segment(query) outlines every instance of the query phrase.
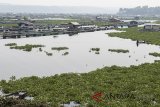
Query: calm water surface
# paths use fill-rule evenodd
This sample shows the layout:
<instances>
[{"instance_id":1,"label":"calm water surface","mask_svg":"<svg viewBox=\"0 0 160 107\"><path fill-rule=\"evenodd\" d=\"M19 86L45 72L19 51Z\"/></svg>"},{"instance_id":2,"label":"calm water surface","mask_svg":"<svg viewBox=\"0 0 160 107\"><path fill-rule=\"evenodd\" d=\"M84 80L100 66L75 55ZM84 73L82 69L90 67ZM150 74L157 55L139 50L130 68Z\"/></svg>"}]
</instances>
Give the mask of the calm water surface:
<instances>
[{"instance_id":1,"label":"calm water surface","mask_svg":"<svg viewBox=\"0 0 160 107\"><path fill-rule=\"evenodd\" d=\"M12 76L16 76L17 78L29 76L49 76L57 74L72 72L80 73L87 72L101 68L105 66L113 66L111 65L124 66L137 65L148 62L152 63L156 60L160 59L155 57L147 55L151 52L160 52L160 47L155 45L140 44L137 48L136 41L132 41L128 39L123 39L115 37L109 37L104 33L112 32L116 32L113 30L109 30L107 31L101 31L85 33L81 33L77 35L73 36L63 35L58 35L57 39L52 36L38 37L32 38L10 39L0 39L0 51L1 49L0 58L0 79L8 79ZM3 46L7 43L17 43L18 45L33 44L41 44L47 46L41 49L48 52L53 53L53 56L48 56L43 52L39 52L39 49L34 49L30 52L21 51L19 50L9 49L9 47ZM109 52L108 49L127 49L131 52L127 53L117 53ZM64 47L65 45L70 50L64 50L59 52L51 50L51 47ZM90 48L100 48L100 54L98 55L93 52L89 52ZM69 52L69 55L63 56L61 55L65 52Z\"/></svg>"}]
</instances>

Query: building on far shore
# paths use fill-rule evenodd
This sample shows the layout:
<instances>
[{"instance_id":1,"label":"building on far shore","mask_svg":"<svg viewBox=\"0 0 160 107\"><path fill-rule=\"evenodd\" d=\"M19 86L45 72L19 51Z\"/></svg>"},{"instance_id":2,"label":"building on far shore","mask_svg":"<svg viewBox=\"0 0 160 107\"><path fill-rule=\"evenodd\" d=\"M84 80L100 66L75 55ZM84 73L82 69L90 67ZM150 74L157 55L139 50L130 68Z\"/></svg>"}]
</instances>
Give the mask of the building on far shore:
<instances>
[{"instance_id":1,"label":"building on far shore","mask_svg":"<svg viewBox=\"0 0 160 107\"><path fill-rule=\"evenodd\" d=\"M130 21L128 25L128 27L137 27L139 23L136 21Z\"/></svg>"},{"instance_id":2,"label":"building on far shore","mask_svg":"<svg viewBox=\"0 0 160 107\"><path fill-rule=\"evenodd\" d=\"M160 24L148 24L144 25L144 30L151 31L160 31Z\"/></svg>"},{"instance_id":3,"label":"building on far shore","mask_svg":"<svg viewBox=\"0 0 160 107\"><path fill-rule=\"evenodd\" d=\"M0 32L3 32L3 26L0 26Z\"/></svg>"},{"instance_id":4,"label":"building on far shore","mask_svg":"<svg viewBox=\"0 0 160 107\"><path fill-rule=\"evenodd\" d=\"M78 30L78 27L81 26L78 22L72 22L68 23L69 26L69 30L74 30L74 31Z\"/></svg>"},{"instance_id":5,"label":"building on far shore","mask_svg":"<svg viewBox=\"0 0 160 107\"><path fill-rule=\"evenodd\" d=\"M111 18L110 17L109 22L122 22L120 19L116 18Z\"/></svg>"}]
</instances>

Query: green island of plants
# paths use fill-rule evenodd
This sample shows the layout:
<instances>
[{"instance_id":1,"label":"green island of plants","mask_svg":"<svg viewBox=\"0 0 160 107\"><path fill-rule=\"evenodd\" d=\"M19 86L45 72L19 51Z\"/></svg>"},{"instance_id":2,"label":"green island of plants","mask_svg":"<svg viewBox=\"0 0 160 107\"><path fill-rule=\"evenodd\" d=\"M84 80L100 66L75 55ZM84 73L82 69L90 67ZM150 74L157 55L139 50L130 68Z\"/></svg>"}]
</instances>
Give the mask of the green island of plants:
<instances>
[{"instance_id":1,"label":"green island of plants","mask_svg":"<svg viewBox=\"0 0 160 107\"><path fill-rule=\"evenodd\" d=\"M69 53L70 52L66 52L61 55L65 56L69 54Z\"/></svg>"},{"instance_id":2,"label":"green island of plants","mask_svg":"<svg viewBox=\"0 0 160 107\"><path fill-rule=\"evenodd\" d=\"M23 46L16 46L18 45L14 46L10 46L10 49L16 49L30 52L30 50L31 52L33 48L46 47L43 45L35 45L27 44Z\"/></svg>"},{"instance_id":3,"label":"green island of plants","mask_svg":"<svg viewBox=\"0 0 160 107\"><path fill-rule=\"evenodd\" d=\"M94 54L98 54L96 55L100 54L99 50L100 52L100 48L91 48L89 52L93 52L92 51L96 53Z\"/></svg>"},{"instance_id":4,"label":"green island of plants","mask_svg":"<svg viewBox=\"0 0 160 107\"><path fill-rule=\"evenodd\" d=\"M47 56L52 56L53 54L46 51L43 52L45 52Z\"/></svg>"},{"instance_id":5,"label":"green island of plants","mask_svg":"<svg viewBox=\"0 0 160 107\"><path fill-rule=\"evenodd\" d=\"M5 44L5 46L17 46L17 43L7 43L9 44Z\"/></svg>"},{"instance_id":6,"label":"green island of plants","mask_svg":"<svg viewBox=\"0 0 160 107\"><path fill-rule=\"evenodd\" d=\"M100 48L91 48L91 51L100 51Z\"/></svg>"},{"instance_id":7,"label":"green island of plants","mask_svg":"<svg viewBox=\"0 0 160 107\"><path fill-rule=\"evenodd\" d=\"M149 107L156 106L156 107L160 106L160 90L159 86L160 80L160 70L159 65L160 67L160 62L155 62L157 63L149 64L143 64L139 66L123 67L111 66L113 67L105 67L102 69L98 69L94 71L87 73L78 74L76 73L67 73L59 75L55 75L53 76L40 78L35 76L22 78L17 80L12 80L8 81L8 82L4 80L0 81L0 85L6 93L18 91L16 90L23 90L27 91L29 95L34 97L35 101L48 102L52 104L52 107L58 107L58 105L64 102L75 101L79 101L82 105L87 103L90 104L90 107L103 107L108 106L115 107L119 106L120 107ZM110 98L102 96L103 101L101 102L96 102L91 96L97 92L101 92L107 95L111 93L114 94L126 93L135 95L133 99L127 98L114 98L112 97Z\"/></svg>"},{"instance_id":8,"label":"green island of plants","mask_svg":"<svg viewBox=\"0 0 160 107\"><path fill-rule=\"evenodd\" d=\"M68 50L70 48L66 47L53 47L50 49L59 51L64 50Z\"/></svg>"},{"instance_id":9,"label":"green island of plants","mask_svg":"<svg viewBox=\"0 0 160 107\"><path fill-rule=\"evenodd\" d=\"M129 53L129 50L119 49L109 49L107 50L111 52L124 53Z\"/></svg>"},{"instance_id":10,"label":"green island of plants","mask_svg":"<svg viewBox=\"0 0 160 107\"><path fill-rule=\"evenodd\" d=\"M109 33L108 34L109 36L114 37L118 37L128 39L137 40L144 41L149 44L151 44L160 45L160 32L156 32L152 31L154 32L149 31L145 31L141 30L144 28L138 27L134 27L130 28L126 28L122 30L126 32Z\"/></svg>"},{"instance_id":11,"label":"green island of plants","mask_svg":"<svg viewBox=\"0 0 160 107\"><path fill-rule=\"evenodd\" d=\"M96 51L95 54L100 54L100 52L98 51Z\"/></svg>"},{"instance_id":12,"label":"green island of plants","mask_svg":"<svg viewBox=\"0 0 160 107\"><path fill-rule=\"evenodd\" d=\"M152 53L150 53L148 54L156 57L160 57L160 53L154 52Z\"/></svg>"}]
</instances>

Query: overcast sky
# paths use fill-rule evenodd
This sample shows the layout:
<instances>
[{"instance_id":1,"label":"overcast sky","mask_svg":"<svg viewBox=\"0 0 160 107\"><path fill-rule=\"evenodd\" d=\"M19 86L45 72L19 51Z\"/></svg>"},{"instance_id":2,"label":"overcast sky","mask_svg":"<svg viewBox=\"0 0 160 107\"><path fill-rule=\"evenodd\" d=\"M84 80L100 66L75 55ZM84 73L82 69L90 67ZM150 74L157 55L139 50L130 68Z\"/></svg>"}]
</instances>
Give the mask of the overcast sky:
<instances>
[{"instance_id":1,"label":"overcast sky","mask_svg":"<svg viewBox=\"0 0 160 107\"><path fill-rule=\"evenodd\" d=\"M14 4L23 5L37 5L58 6L56 5L65 6L86 6L103 7L132 7L145 5L154 6L160 6L160 0L0 0L0 3Z\"/></svg>"}]
</instances>

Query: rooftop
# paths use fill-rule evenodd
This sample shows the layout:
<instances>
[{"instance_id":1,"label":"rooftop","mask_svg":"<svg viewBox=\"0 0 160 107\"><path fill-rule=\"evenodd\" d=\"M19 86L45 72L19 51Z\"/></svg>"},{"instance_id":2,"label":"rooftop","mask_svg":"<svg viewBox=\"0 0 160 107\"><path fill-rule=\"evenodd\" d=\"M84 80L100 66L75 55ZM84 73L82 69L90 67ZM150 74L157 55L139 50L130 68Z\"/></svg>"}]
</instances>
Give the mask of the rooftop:
<instances>
[{"instance_id":1,"label":"rooftop","mask_svg":"<svg viewBox=\"0 0 160 107\"><path fill-rule=\"evenodd\" d=\"M151 24L146 24L143 26L152 26L157 25L155 26L160 26L160 24L149 23Z\"/></svg>"},{"instance_id":2,"label":"rooftop","mask_svg":"<svg viewBox=\"0 0 160 107\"><path fill-rule=\"evenodd\" d=\"M81 25L77 22L70 22L70 24L77 25Z\"/></svg>"}]
</instances>

